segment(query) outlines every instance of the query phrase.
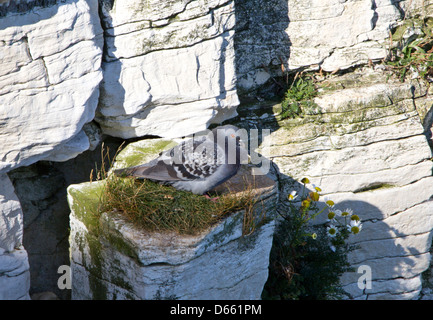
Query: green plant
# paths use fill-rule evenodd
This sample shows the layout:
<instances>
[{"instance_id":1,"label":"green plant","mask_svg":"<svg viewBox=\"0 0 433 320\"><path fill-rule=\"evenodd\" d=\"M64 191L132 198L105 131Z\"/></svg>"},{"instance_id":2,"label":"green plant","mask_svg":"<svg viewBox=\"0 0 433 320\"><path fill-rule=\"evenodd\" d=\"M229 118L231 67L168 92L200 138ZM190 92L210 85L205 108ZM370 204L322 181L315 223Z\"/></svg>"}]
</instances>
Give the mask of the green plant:
<instances>
[{"instance_id":1,"label":"green plant","mask_svg":"<svg viewBox=\"0 0 433 320\"><path fill-rule=\"evenodd\" d=\"M419 35L404 45L399 44L391 50L387 60L386 59L386 64L399 75L400 81L404 81L408 73L412 72L412 78L428 79L430 82L433 76L433 33L431 25L424 23L421 28Z\"/></svg>"},{"instance_id":2,"label":"green plant","mask_svg":"<svg viewBox=\"0 0 433 320\"><path fill-rule=\"evenodd\" d=\"M314 190L306 194L306 185L309 181L303 178L303 191L299 201L294 201L297 196L293 193L289 194L288 212L279 212L282 219L277 228L271 253L269 272L269 277L262 295L262 299L286 299L290 300L307 299L332 299L341 298L345 294L339 283L340 278L343 273L351 270L346 255L354 248L346 242L350 234L360 233L362 226L358 216L353 214L352 210L348 209L342 211L335 208L335 204L328 199L321 209L319 203L321 189L314 186ZM310 222L321 214L327 214L328 222L324 225L312 226Z\"/></svg>"},{"instance_id":3,"label":"green plant","mask_svg":"<svg viewBox=\"0 0 433 320\"><path fill-rule=\"evenodd\" d=\"M294 118L300 115L306 111L311 109L315 107L316 105L313 100L317 92L313 80L309 77L295 77L294 81L290 87L287 91L281 105L282 106L281 117L283 119L290 118Z\"/></svg>"}]
</instances>

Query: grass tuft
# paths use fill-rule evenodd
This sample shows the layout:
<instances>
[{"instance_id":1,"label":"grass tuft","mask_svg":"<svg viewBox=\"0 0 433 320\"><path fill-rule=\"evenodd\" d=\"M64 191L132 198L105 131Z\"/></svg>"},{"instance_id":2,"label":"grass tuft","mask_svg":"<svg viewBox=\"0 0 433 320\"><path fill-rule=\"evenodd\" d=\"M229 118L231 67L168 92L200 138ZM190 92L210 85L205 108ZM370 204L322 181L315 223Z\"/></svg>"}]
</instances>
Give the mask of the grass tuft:
<instances>
[{"instance_id":1,"label":"grass tuft","mask_svg":"<svg viewBox=\"0 0 433 320\"><path fill-rule=\"evenodd\" d=\"M233 196L229 194L224 194L213 200L201 195L197 195L190 192L178 190L171 186L167 186L148 180L137 180L133 178L122 178L111 174L106 180L106 186L101 199L100 212L119 212L130 221L146 230L153 231L173 231L183 234L195 234L213 225L229 214L250 207L254 201L252 196L247 192L241 196Z\"/></svg>"}]
</instances>

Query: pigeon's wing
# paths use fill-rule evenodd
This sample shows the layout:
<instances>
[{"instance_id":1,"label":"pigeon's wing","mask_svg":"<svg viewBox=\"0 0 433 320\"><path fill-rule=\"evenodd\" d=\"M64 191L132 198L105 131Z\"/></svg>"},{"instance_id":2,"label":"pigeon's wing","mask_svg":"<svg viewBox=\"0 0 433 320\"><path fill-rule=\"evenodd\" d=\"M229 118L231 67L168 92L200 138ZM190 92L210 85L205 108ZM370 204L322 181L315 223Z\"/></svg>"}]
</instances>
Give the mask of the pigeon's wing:
<instances>
[{"instance_id":1,"label":"pigeon's wing","mask_svg":"<svg viewBox=\"0 0 433 320\"><path fill-rule=\"evenodd\" d=\"M171 183L176 189L190 191L196 194L203 194L229 179L236 173L239 168L239 164L228 164L226 150L220 147L219 144L207 143L194 150L196 151L192 154L186 154L186 160L182 165L174 166L175 170L185 172L185 176L191 178ZM214 152L205 151L211 148Z\"/></svg>"},{"instance_id":2,"label":"pigeon's wing","mask_svg":"<svg viewBox=\"0 0 433 320\"><path fill-rule=\"evenodd\" d=\"M183 180L199 180L206 179L214 173L223 162L224 156L218 145L213 140L207 139L198 140L188 141L181 145L182 151L181 150L182 161L174 161L172 165L178 176ZM175 156L174 159L178 159Z\"/></svg>"}]
</instances>

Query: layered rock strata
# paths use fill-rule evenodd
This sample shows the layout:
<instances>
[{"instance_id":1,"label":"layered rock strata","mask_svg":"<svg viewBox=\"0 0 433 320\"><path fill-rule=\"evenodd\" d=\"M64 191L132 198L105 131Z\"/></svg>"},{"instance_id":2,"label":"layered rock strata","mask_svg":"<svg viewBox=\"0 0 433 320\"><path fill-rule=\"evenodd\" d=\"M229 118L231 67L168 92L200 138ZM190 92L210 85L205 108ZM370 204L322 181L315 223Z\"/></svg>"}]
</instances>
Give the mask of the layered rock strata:
<instances>
[{"instance_id":1,"label":"layered rock strata","mask_svg":"<svg viewBox=\"0 0 433 320\"><path fill-rule=\"evenodd\" d=\"M247 109L239 110L241 124L257 127L272 128L272 133L268 136L261 153L272 159L279 172L281 199L285 199L292 190L300 191L298 181L306 176L310 181L323 189L323 194L335 202L338 209L352 208L364 222L361 234L349 238L352 243L359 247L348 256L356 272L345 274L342 278L343 288L355 299L414 299L419 297L422 287L422 273L428 269L431 257L430 248L432 238L433 186L431 151L417 108L424 108L428 88L416 81L403 83L386 75L383 71L364 68L354 72L327 80L319 84L319 95L314 99L315 107L305 111L301 118L281 120L280 115L281 105L249 105ZM358 267L366 265L372 269L372 288L363 290L358 285ZM317 224L326 222L326 217L318 217Z\"/></svg>"},{"instance_id":2,"label":"layered rock strata","mask_svg":"<svg viewBox=\"0 0 433 320\"><path fill-rule=\"evenodd\" d=\"M160 1L147 1L145 5L139 0L126 2L116 1L103 1L101 10L105 34L106 55L104 65L104 79L102 83L100 105L96 119L100 124L104 133L117 137L128 138L149 135L173 138L187 135L207 128L210 123L217 123L236 115L236 107L239 103L236 90L233 40L235 21L234 2L225 0L201 1L166 1L162 6Z\"/></svg>"}]
</instances>

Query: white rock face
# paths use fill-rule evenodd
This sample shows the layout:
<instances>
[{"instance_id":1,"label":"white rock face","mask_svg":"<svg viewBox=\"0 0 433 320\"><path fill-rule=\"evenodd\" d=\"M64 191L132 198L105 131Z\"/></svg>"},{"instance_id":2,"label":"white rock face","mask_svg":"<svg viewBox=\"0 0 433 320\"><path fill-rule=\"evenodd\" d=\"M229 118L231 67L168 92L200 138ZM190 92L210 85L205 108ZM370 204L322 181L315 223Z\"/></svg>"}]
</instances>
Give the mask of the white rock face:
<instances>
[{"instance_id":1,"label":"white rock face","mask_svg":"<svg viewBox=\"0 0 433 320\"><path fill-rule=\"evenodd\" d=\"M18 199L14 192L14 187L6 174L0 174L0 249L7 251L12 251L16 248L22 246L23 226L23 219L21 207Z\"/></svg>"},{"instance_id":2,"label":"white rock face","mask_svg":"<svg viewBox=\"0 0 433 320\"><path fill-rule=\"evenodd\" d=\"M0 118L0 135L3 139L0 148L0 172L5 172L19 166L28 165L42 159L46 160L65 161L90 148L89 140L82 129L85 124L93 120L98 100L98 85L102 78L100 64L102 56L102 31L98 19L97 1L68 0L57 5L44 8L37 7L25 14L10 14L0 19L0 54L2 58L2 64L0 68L0 103L1 107Z\"/></svg>"},{"instance_id":3,"label":"white rock face","mask_svg":"<svg viewBox=\"0 0 433 320\"><path fill-rule=\"evenodd\" d=\"M294 70L305 67L315 69L321 68L325 71L330 72L383 59L390 45L389 33L404 17L408 18L416 15L431 16L433 9L433 1L415 1L405 0L396 2L387 0L381 1L360 0L356 1L334 0L307 0L303 1L295 0L282 1L276 0L240 0L237 4L238 23L237 27L236 44L238 87L243 90L255 89L275 75L281 76L281 63L290 70Z\"/></svg>"},{"instance_id":4,"label":"white rock face","mask_svg":"<svg viewBox=\"0 0 433 320\"><path fill-rule=\"evenodd\" d=\"M0 19L0 157L0 299L29 299L30 278L27 251L22 247L23 229L23 218L20 204L14 192L13 186L5 172L20 166L25 166L41 160L65 161L92 147L96 134L92 134L92 146L84 130L88 130L89 125L85 125L93 120L98 101L98 85L102 78L100 64L102 57L102 29L99 22L97 1L68 0L56 5L45 7L36 7L22 14L10 13Z\"/></svg>"},{"instance_id":5,"label":"white rock face","mask_svg":"<svg viewBox=\"0 0 433 320\"><path fill-rule=\"evenodd\" d=\"M143 4L139 0L126 2L116 1L110 6L108 0L102 7L107 53L101 90L101 98L96 120L100 123L104 133L114 136L126 138L148 135L157 135L163 137L179 137L206 129L210 123L219 122L236 115L235 107L239 104L235 86L234 52L233 41L235 18L233 1L168 1Z\"/></svg>"},{"instance_id":6,"label":"white rock face","mask_svg":"<svg viewBox=\"0 0 433 320\"><path fill-rule=\"evenodd\" d=\"M122 218L104 215L103 220L104 232L111 238L107 240L104 235L97 240L104 244L99 257L104 260L99 274L95 273L94 257L89 246L87 229L75 216L71 216L71 232L76 243L72 243L71 262L73 280L72 299L161 299L174 298L183 300L206 299L214 300L239 299L259 299L268 275L268 262L274 227L274 222L269 223L256 230L257 234L242 240L242 213L229 218L212 230L197 237L187 237L174 234L143 233L132 226ZM133 253L119 251L119 247L112 245L110 241L117 241L126 244ZM103 296L95 288L94 281L99 282L99 287L104 287Z\"/></svg>"},{"instance_id":7,"label":"white rock face","mask_svg":"<svg viewBox=\"0 0 433 320\"><path fill-rule=\"evenodd\" d=\"M362 232L349 240L360 247L349 254L349 258L355 272L347 273L342 277L343 288L355 299L414 299L419 297L422 287L421 274L428 269L431 257L430 252L432 238L433 186L431 152L417 109L418 97L424 96L427 89L415 83L402 83L391 78L386 85L381 72L365 68L356 72L331 79L323 84L323 90L315 100L318 108L307 110L303 119L279 121L268 118L252 117L252 107L248 108L249 117L245 120L259 127L274 127L267 141L268 147L262 150L262 154L273 159L281 174L279 180L283 200L292 189L302 190L296 182L305 177L323 189L323 196L327 196L335 202L338 209L352 208L363 222ZM372 272L372 288L364 290L357 285L361 274L356 272L360 266L369 266ZM316 224L326 223L324 215L315 220Z\"/></svg>"},{"instance_id":8,"label":"white rock face","mask_svg":"<svg viewBox=\"0 0 433 320\"><path fill-rule=\"evenodd\" d=\"M9 252L0 248L0 300L29 300L30 298L28 293L30 288L30 277L28 259L26 250L19 248Z\"/></svg>"},{"instance_id":9,"label":"white rock face","mask_svg":"<svg viewBox=\"0 0 433 320\"><path fill-rule=\"evenodd\" d=\"M324 71L333 71L339 68L343 69L361 63L366 63L369 59L374 60L383 58L386 54L386 50L383 44L389 33L390 27L398 20L402 18L397 5L393 5L390 1L379 1L374 4L370 1L349 1L329 0L322 2L313 1L299 2L294 0L289 2L289 6L292 10L289 16L290 23L286 31L292 42L292 50L289 61L289 68L297 68L305 65L306 61L310 60L311 64L320 64Z\"/></svg>"},{"instance_id":10,"label":"white rock face","mask_svg":"<svg viewBox=\"0 0 433 320\"><path fill-rule=\"evenodd\" d=\"M100 1L104 33L100 25L97 0L65 0L48 7L35 7L22 14L10 13L4 17L5 8L14 1L1 1L0 28L0 299L26 299L29 285L27 254L22 245L22 211L12 185L4 172L42 160L65 161L99 144L100 133L92 121L96 118L105 134L125 138L154 135L170 138L191 134L235 115L238 104L237 88L247 91L264 83L274 75L281 75L281 65L292 70L305 67L332 71L382 59L387 55L389 31L406 17L433 15L433 0L350 0L231 0ZM418 86L413 97L411 85L391 82L366 72L377 81L360 76L339 90L324 93L315 99L320 109L306 115L309 120L297 125L284 123L273 131L265 154L272 158L281 171L282 192L287 194L294 187L292 178L308 177L319 185L340 205L353 207L364 221L363 233L352 240L361 247L350 256L354 266L369 265L373 272L373 288L362 292L357 285L358 273L343 275L344 288L357 299L409 299L418 297L421 287L421 273L429 267L432 223L432 176L431 154L419 118L418 97L425 95ZM153 286L149 294L142 294L142 288L134 287L133 297L180 296L185 288L180 286L173 291L163 292ZM188 278L195 272L186 259L175 263L173 281L181 274ZM82 264L77 263L77 285L91 288L94 284ZM246 283L223 274L224 281L239 281L240 285L231 291L234 297L258 297L244 292ZM233 269L244 267L226 259L235 251L235 242L230 242L219 258ZM106 250L107 259L114 255L128 266L136 262L126 255ZM126 298L132 293L106 278L115 293ZM209 259L200 250L191 253L200 267ZM268 127L270 117L252 118L250 111L246 118L252 125L263 120ZM263 281L263 269L244 269L245 274L257 272L257 283ZM426 115L431 118L431 101L427 94L423 99ZM133 279L143 277L144 268L133 266ZM106 220L109 231L114 233L120 225ZM78 218L72 224L72 230L85 229ZM217 289L205 293L210 297L220 297ZM260 239L269 240L269 232L265 230ZM224 270L224 266L215 261L215 270ZM101 68L103 40L106 54ZM262 255L265 249L257 247L256 256ZM33 2L20 1L21 8ZM152 267L145 270L153 275L155 271ZM200 283L190 282L201 290ZM245 260L257 258L245 255Z\"/></svg>"},{"instance_id":11,"label":"white rock face","mask_svg":"<svg viewBox=\"0 0 433 320\"><path fill-rule=\"evenodd\" d=\"M15 195L13 186L6 174L0 174L0 300L6 300L29 299L28 293L30 285L30 280L29 267L26 250L22 247L23 225L23 219L21 207L19 201Z\"/></svg>"}]
</instances>

